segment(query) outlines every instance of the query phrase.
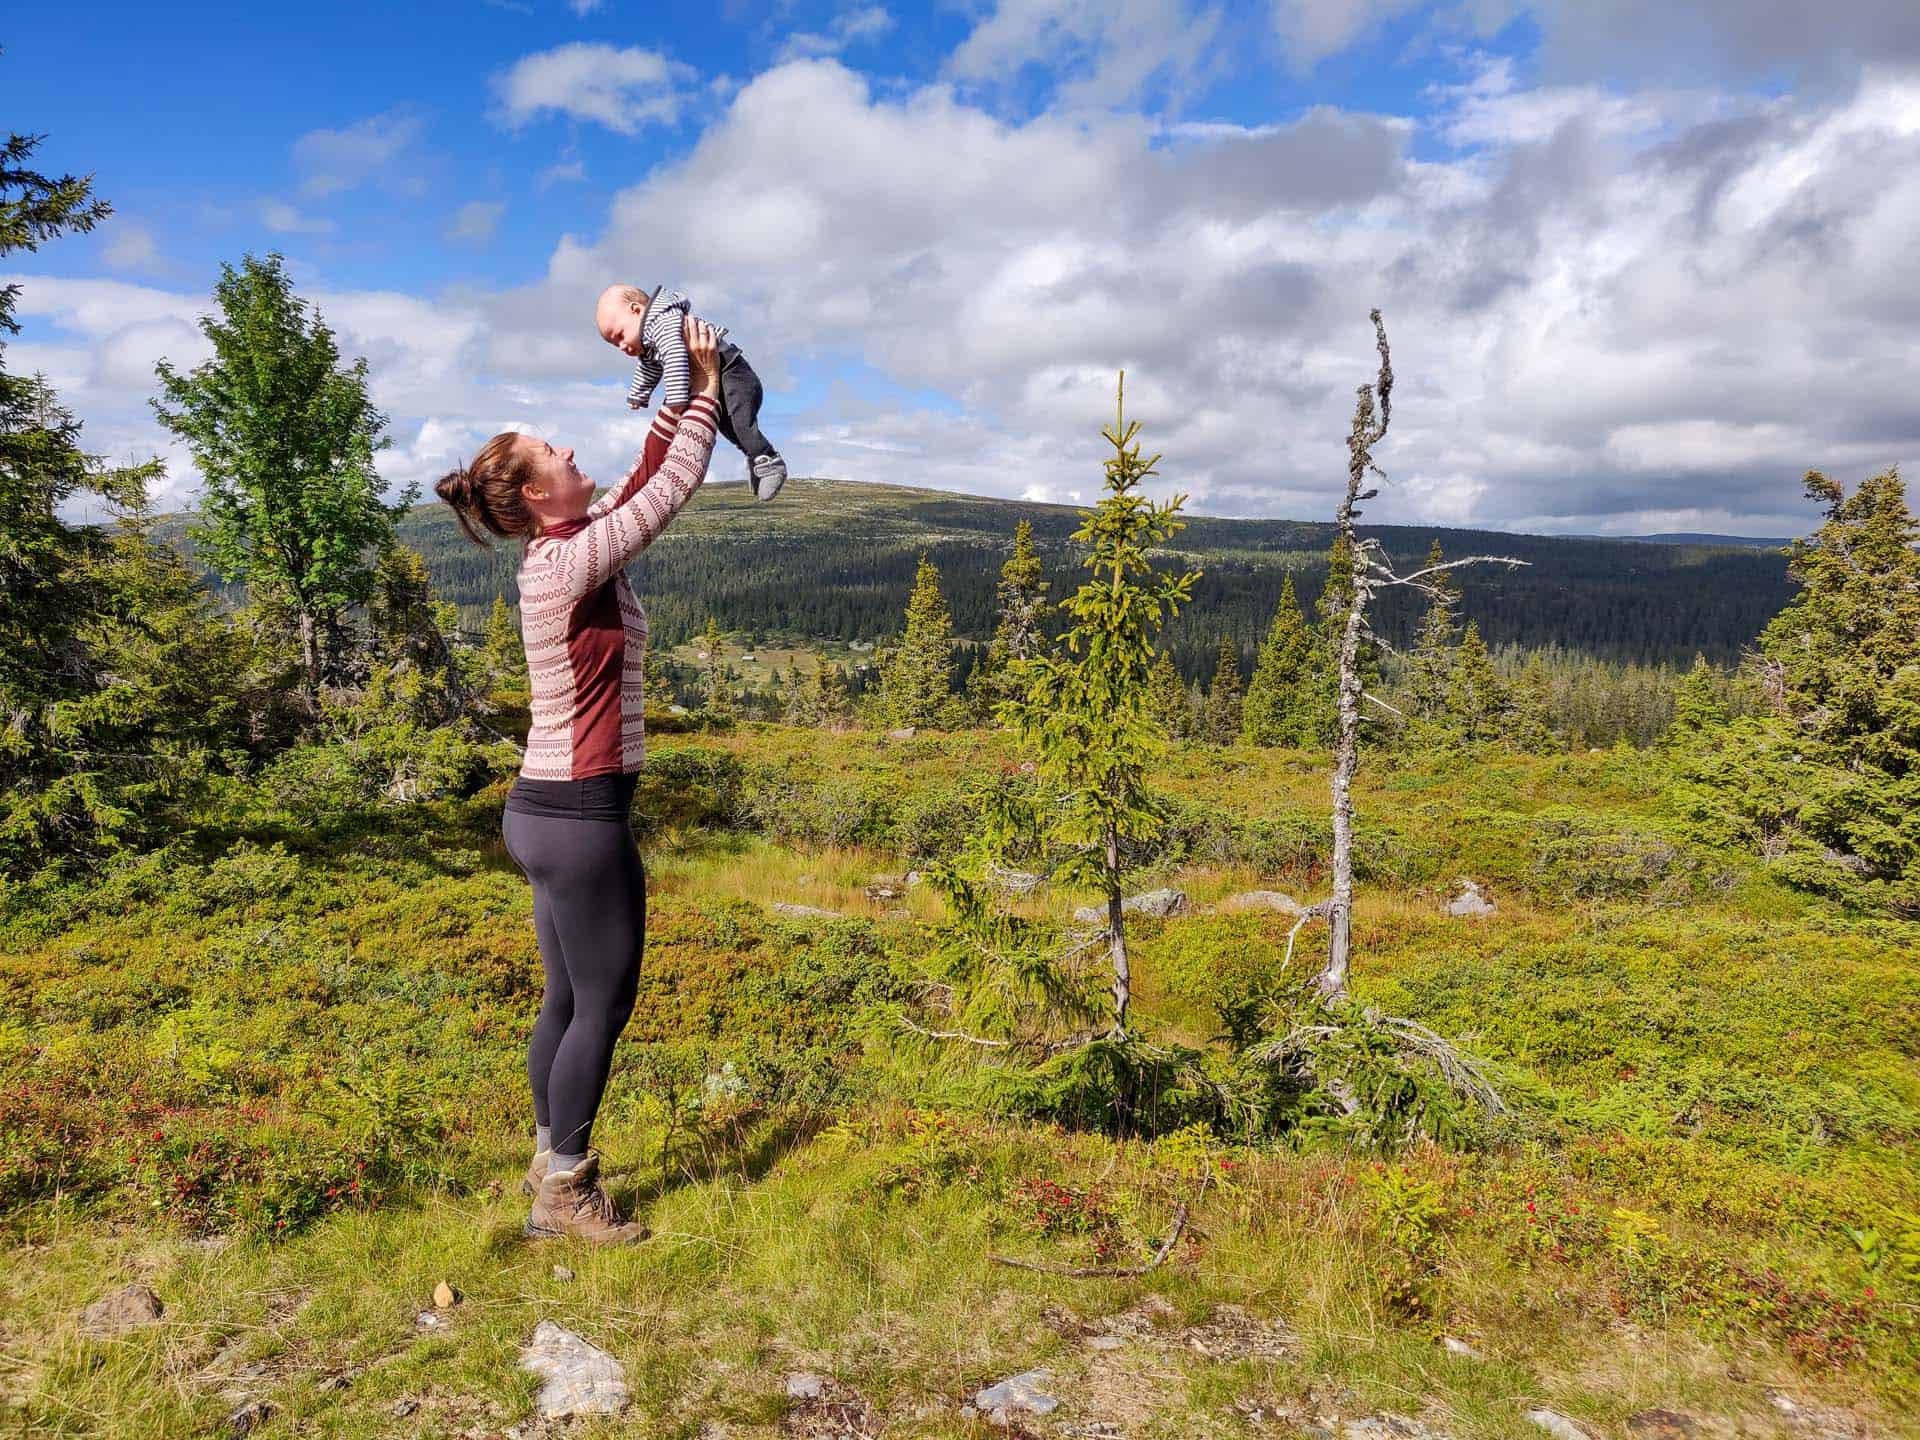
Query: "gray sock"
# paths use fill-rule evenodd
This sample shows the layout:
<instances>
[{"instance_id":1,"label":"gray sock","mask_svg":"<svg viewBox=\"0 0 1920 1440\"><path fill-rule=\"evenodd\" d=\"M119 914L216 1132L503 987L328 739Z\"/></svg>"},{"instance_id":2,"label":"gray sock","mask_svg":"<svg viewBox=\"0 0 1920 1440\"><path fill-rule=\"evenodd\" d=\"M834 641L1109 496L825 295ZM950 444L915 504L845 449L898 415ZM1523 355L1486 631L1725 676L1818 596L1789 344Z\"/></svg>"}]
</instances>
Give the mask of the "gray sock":
<instances>
[{"instance_id":1,"label":"gray sock","mask_svg":"<svg viewBox=\"0 0 1920 1440\"><path fill-rule=\"evenodd\" d=\"M549 1161L549 1174L553 1174L575 1170L587 1158L585 1153L568 1155L570 1154L553 1153Z\"/></svg>"},{"instance_id":2,"label":"gray sock","mask_svg":"<svg viewBox=\"0 0 1920 1440\"><path fill-rule=\"evenodd\" d=\"M551 1130L549 1126L536 1124L535 1147L536 1153L551 1150Z\"/></svg>"}]
</instances>

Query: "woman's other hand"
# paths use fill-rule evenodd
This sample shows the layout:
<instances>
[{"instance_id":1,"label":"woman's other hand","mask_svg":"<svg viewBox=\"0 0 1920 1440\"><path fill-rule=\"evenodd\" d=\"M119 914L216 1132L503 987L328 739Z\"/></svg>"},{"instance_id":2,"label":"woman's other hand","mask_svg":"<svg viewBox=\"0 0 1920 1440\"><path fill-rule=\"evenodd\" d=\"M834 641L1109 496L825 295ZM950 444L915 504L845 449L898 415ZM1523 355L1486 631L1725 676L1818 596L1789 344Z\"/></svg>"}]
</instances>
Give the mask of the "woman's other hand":
<instances>
[{"instance_id":1,"label":"woman's other hand","mask_svg":"<svg viewBox=\"0 0 1920 1440\"><path fill-rule=\"evenodd\" d=\"M718 398L720 382L719 345L714 326L688 315L683 322L683 329L690 365L692 386L695 393L714 398Z\"/></svg>"}]
</instances>

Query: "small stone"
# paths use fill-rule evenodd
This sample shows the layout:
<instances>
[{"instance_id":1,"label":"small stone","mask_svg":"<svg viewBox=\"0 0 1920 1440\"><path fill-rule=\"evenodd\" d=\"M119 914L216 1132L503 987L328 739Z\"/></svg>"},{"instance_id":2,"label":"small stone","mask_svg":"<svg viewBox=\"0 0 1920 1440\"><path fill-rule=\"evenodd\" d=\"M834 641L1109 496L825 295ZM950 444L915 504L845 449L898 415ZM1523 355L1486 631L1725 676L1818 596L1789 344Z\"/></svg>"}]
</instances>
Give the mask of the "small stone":
<instances>
[{"instance_id":1,"label":"small stone","mask_svg":"<svg viewBox=\"0 0 1920 1440\"><path fill-rule=\"evenodd\" d=\"M784 902L774 902L770 908L776 914L786 918L805 919L834 919L841 918L838 912L814 906Z\"/></svg>"},{"instance_id":2,"label":"small stone","mask_svg":"<svg viewBox=\"0 0 1920 1440\"><path fill-rule=\"evenodd\" d=\"M423 1329L435 1329L443 1327L446 1323L445 1317L434 1311L421 1311L416 1316L416 1325Z\"/></svg>"},{"instance_id":3,"label":"small stone","mask_svg":"<svg viewBox=\"0 0 1920 1440\"><path fill-rule=\"evenodd\" d=\"M389 1414L396 1419L409 1417L420 1409L420 1401L409 1398L404 1398L394 1402L389 1409Z\"/></svg>"},{"instance_id":4,"label":"small stone","mask_svg":"<svg viewBox=\"0 0 1920 1440\"><path fill-rule=\"evenodd\" d=\"M912 726L906 726L889 730L886 737L891 740L906 740L914 738L917 732L916 727Z\"/></svg>"},{"instance_id":5,"label":"small stone","mask_svg":"<svg viewBox=\"0 0 1920 1440\"><path fill-rule=\"evenodd\" d=\"M787 1376L785 1382L786 1395L791 1399L802 1400L815 1400L823 1398L826 1388L826 1378L816 1373L808 1372L796 1372Z\"/></svg>"},{"instance_id":6,"label":"small stone","mask_svg":"<svg viewBox=\"0 0 1920 1440\"><path fill-rule=\"evenodd\" d=\"M1485 897L1479 885L1475 881L1462 879L1459 883L1463 892L1446 905L1446 914L1458 918L1471 918L1489 916L1497 913L1497 906Z\"/></svg>"},{"instance_id":7,"label":"small stone","mask_svg":"<svg viewBox=\"0 0 1920 1440\"><path fill-rule=\"evenodd\" d=\"M1098 1335L1090 1338L1087 1343L1092 1350L1103 1352L1113 1351L1123 1348L1126 1342L1123 1337L1115 1335Z\"/></svg>"},{"instance_id":8,"label":"small stone","mask_svg":"<svg viewBox=\"0 0 1920 1440\"><path fill-rule=\"evenodd\" d=\"M924 877L920 871L910 869L905 876L905 884L910 889L923 883Z\"/></svg>"},{"instance_id":9,"label":"small stone","mask_svg":"<svg viewBox=\"0 0 1920 1440\"><path fill-rule=\"evenodd\" d=\"M326 1377L319 1382L315 1388L322 1393L337 1393L350 1389L352 1384L352 1376L344 1372Z\"/></svg>"},{"instance_id":10,"label":"small stone","mask_svg":"<svg viewBox=\"0 0 1920 1440\"><path fill-rule=\"evenodd\" d=\"M1292 897L1282 892L1266 890L1255 890L1234 895L1219 902L1215 908L1221 912L1230 913L1250 911L1269 911L1297 916L1303 913L1304 907Z\"/></svg>"},{"instance_id":11,"label":"small stone","mask_svg":"<svg viewBox=\"0 0 1920 1440\"><path fill-rule=\"evenodd\" d=\"M227 1434L235 1440L245 1436L266 1423L274 1412L273 1406L263 1401L256 1400L248 1403L231 1412L227 1418Z\"/></svg>"},{"instance_id":12,"label":"small stone","mask_svg":"<svg viewBox=\"0 0 1920 1440\"><path fill-rule=\"evenodd\" d=\"M556 1281L564 1283L571 1282L576 1278L574 1273L568 1266L556 1264L552 1271L552 1278Z\"/></svg>"},{"instance_id":13,"label":"small stone","mask_svg":"<svg viewBox=\"0 0 1920 1440\"><path fill-rule=\"evenodd\" d=\"M1017 1415L1043 1416L1058 1408L1059 1400L1045 1390L1053 1381L1052 1370L1041 1368L1018 1374L978 1391L973 1398L973 1407L997 1426L1008 1427Z\"/></svg>"},{"instance_id":14,"label":"small stone","mask_svg":"<svg viewBox=\"0 0 1920 1440\"><path fill-rule=\"evenodd\" d=\"M535 1402L542 1417L551 1419L580 1414L612 1414L624 1409L631 1398L619 1360L575 1333L551 1321L541 1321L520 1356L521 1367L541 1377L543 1384Z\"/></svg>"},{"instance_id":15,"label":"small stone","mask_svg":"<svg viewBox=\"0 0 1920 1440\"><path fill-rule=\"evenodd\" d=\"M1540 1428L1546 1431L1557 1440L1591 1440L1588 1432L1570 1418L1552 1409L1541 1407L1526 1411L1526 1418Z\"/></svg>"},{"instance_id":16,"label":"small stone","mask_svg":"<svg viewBox=\"0 0 1920 1440\"><path fill-rule=\"evenodd\" d=\"M881 880L868 884L863 891L869 901L881 902L897 900L905 896L905 887L899 883L891 880Z\"/></svg>"},{"instance_id":17,"label":"small stone","mask_svg":"<svg viewBox=\"0 0 1920 1440\"><path fill-rule=\"evenodd\" d=\"M1636 1413L1626 1420L1628 1431L1644 1440L1692 1440L1698 1429L1697 1422L1690 1416L1667 1409L1655 1408Z\"/></svg>"},{"instance_id":18,"label":"small stone","mask_svg":"<svg viewBox=\"0 0 1920 1440\"><path fill-rule=\"evenodd\" d=\"M455 1305L459 1297L451 1285L443 1280L437 1284L433 1293L433 1302L437 1309L446 1309Z\"/></svg>"},{"instance_id":19,"label":"small stone","mask_svg":"<svg viewBox=\"0 0 1920 1440\"><path fill-rule=\"evenodd\" d=\"M1449 1355L1464 1359L1477 1360L1481 1358L1479 1352L1467 1342L1455 1336L1441 1336L1439 1340L1440 1345Z\"/></svg>"},{"instance_id":20,"label":"small stone","mask_svg":"<svg viewBox=\"0 0 1920 1440\"><path fill-rule=\"evenodd\" d=\"M83 1314L82 1327L86 1334L97 1337L113 1336L160 1320L164 1307L155 1292L145 1284L130 1284L99 1299L87 1306Z\"/></svg>"}]
</instances>

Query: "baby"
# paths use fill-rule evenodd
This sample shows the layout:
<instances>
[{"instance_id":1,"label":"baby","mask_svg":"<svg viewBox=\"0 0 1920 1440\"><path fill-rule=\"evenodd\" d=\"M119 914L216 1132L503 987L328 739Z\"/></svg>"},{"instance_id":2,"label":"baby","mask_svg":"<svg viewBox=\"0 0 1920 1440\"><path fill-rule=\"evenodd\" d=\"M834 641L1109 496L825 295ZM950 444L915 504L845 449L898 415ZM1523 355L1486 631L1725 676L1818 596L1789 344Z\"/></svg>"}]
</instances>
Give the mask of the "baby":
<instances>
[{"instance_id":1,"label":"baby","mask_svg":"<svg viewBox=\"0 0 1920 1440\"><path fill-rule=\"evenodd\" d=\"M615 284L602 291L596 306L596 324L602 339L637 360L627 398L630 409L648 406L655 387L663 382L662 407L683 407L690 398L689 366L682 328L690 302L680 292L647 292L632 286ZM757 500L771 500L787 479L787 465L758 428L758 415L763 396L762 384L738 346L723 340L719 356L722 367L719 429L749 460L749 483Z\"/></svg>"}]
</instances>

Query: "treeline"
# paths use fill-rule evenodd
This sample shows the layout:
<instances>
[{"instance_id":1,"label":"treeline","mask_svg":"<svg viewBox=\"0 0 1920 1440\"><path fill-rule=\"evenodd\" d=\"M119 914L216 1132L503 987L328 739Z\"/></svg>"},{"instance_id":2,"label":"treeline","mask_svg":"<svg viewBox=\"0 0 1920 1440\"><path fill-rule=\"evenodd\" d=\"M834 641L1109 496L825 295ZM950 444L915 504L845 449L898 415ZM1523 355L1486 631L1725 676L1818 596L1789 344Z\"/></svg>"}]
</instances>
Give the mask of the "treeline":
<instances>
[{"instance_id":1,"label":"treeline","mask_svg":"<svg viewBox=\"0 0 1920 1440\"><path fill-rule=\"evenodd\" d=\"M711 616L727 631L765 640L874 640L896 635L922 554L938 569L958 638L983 646L995 628L995 578L1017 524L1026 523L1052 594L1068 593L1081 580L1081 555L1069 538L1078 521L1072 509L845 483L798 483L773 507L755 507L734 486L714 486L630 572L658 636L671 645L692 638ZM1618 663L1685 667L1697 652L1728 665L1793 594L1782 552L1517 535L1433 528L1381 527L1374 530L1397 560L1415 561L1435 539L1452 555L1498 551L1529 562L1525 569L1482 577L1464 598L1461 612L1495 648L1556 649ZM1332 532L1326 524L1198 518L1157 565L1199 569L1192 603L1168 621L1161 644L1186 682L1210 677L1222 635L1236 644L1242 666L1249 669L1287 578L1310 611L1324 590ZM437 588L476 627L496 595L514 601L512 549L485 554L460 539L443 507L428 506L400 518L399 538L426 556ZM1419 611L1411 597L1385 596L1375 624L1396 646L1410 641Z\"/></svg>"}]
</instances>

